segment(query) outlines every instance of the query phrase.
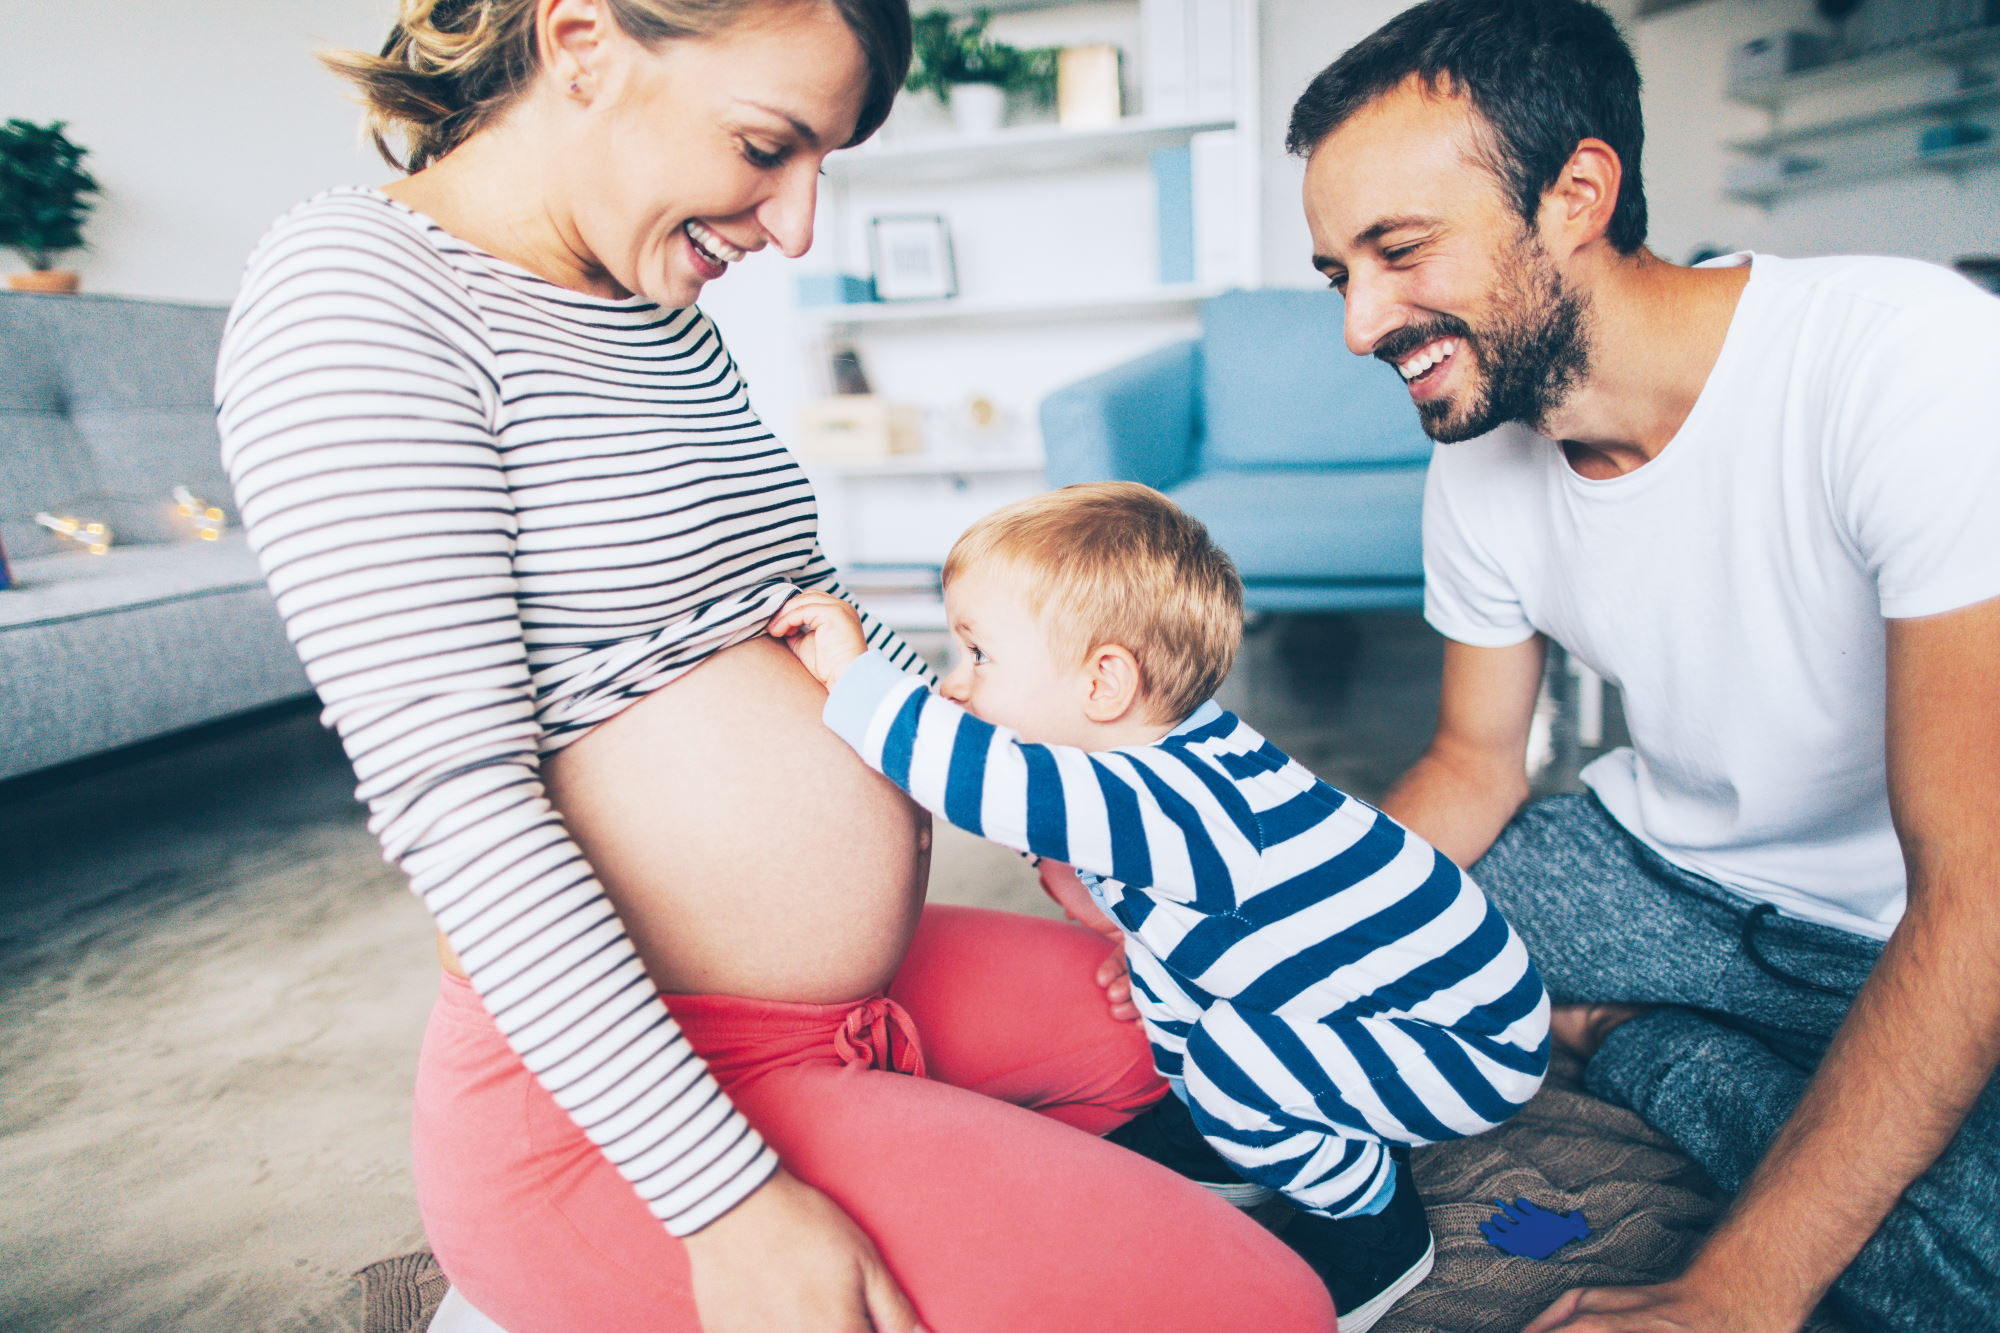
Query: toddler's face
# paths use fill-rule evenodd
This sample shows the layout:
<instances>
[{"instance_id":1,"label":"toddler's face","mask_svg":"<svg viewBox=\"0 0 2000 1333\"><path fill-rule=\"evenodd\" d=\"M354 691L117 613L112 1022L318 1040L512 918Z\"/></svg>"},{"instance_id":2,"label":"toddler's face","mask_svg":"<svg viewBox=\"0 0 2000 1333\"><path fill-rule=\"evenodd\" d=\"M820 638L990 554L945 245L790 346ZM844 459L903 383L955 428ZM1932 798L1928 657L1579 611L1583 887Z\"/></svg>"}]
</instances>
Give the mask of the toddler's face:
<instances>
[{"instance_id":1,"label":"toddler's face","mask_svg":"<svg viewBox=\"0 0 2000 1333\"><path fill-rule=\"evenodd\" d=\"M1039 619L1031 608L1027 580L1011 563L998 561L958 574L943 592L956 661L941 685L941 693L984 720L1013 730L1030 743L1084 745L1091 737L1083 706L1090 688L1084 663L1057 662Z\"/></svg>"}]
</instances>

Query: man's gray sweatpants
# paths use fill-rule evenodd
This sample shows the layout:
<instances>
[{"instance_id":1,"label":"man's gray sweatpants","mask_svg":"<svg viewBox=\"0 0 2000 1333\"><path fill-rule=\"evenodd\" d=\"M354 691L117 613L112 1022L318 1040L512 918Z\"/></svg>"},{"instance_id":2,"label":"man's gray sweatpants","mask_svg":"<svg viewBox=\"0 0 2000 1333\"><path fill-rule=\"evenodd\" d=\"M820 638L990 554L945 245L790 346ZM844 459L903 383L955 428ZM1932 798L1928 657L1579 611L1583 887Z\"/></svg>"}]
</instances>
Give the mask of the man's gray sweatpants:
<instances>
[{"instance_id":1,"label":"man's gray sweatpants","mask_svg":"<svg viewBox=\"0 0 2000 1333\"><path fill-rule=\"evenodd\" d=\"M1873 938L1784 916L1666 861L1632 837L1590 795L1564 795L1537 801L1519 812L1471 874L1522 937L1555 1003L1628 1002L1662 1006L1616 1028L1586 1067L1586 1084L1599 1097L1631 1108L1677 1143L1731 1194L1742 1187L1796 1102L1882 947ZM1868 1328L1946 1333L1991 1333L2000 1327L2000 1077L1991 1081L1944 1155L1912 1187L1833 1289L1834 1306Z\"/></svg>"}]
</instances>

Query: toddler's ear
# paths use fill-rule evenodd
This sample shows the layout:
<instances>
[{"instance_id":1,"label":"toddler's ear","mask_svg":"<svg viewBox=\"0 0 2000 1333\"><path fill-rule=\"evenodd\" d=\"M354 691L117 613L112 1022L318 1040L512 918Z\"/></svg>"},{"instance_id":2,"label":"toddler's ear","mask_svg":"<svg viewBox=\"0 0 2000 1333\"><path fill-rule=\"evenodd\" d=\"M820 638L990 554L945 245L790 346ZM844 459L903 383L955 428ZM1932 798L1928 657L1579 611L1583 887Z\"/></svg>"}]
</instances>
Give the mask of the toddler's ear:
<instances>
[{"instance_id":1,"label":"toddler's ear","mask_svg":"<svg viewBox=\"0 0 2000 1333\"><path fill-rule=\"evenodd\" d=\"M1087 664L1087 693L1084 706L1086 716L1095 723L1114 723L1133 715L1139 707L1143 686L1142 673L1134 655L1127 648L1114 644L1104 644L1092 649Z\"/></svg>"}]
</instances>

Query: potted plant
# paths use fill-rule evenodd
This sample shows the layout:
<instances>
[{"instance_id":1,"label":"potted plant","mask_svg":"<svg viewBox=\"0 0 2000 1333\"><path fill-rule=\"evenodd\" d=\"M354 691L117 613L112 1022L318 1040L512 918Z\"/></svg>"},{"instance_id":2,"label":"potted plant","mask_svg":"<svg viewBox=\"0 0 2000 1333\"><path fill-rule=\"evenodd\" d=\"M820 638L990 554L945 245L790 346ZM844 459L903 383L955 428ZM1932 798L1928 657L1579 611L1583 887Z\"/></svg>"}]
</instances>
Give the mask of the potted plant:
<instances>
[{"instance_id":1,"label":"potted plant","mask_svg":"<svg viewBox=\"0 0 2000 1333\"><path fill-rule=\"evenodd\" d=\"M983 9L960 21L947 11L935 9L913 19L914 55L906 87L911 92L929 91L950 108L960 131L972 135L991 133L1001 126L1008 92L1027 93L1044 104L1054 98L1057 48L1021 49L985 36L990 14Z\"/></svg>"},{"instance_id":2,"label":"potted plant","mask_svg":"<svg viewBox=\"0 0 2000 1333\"><path fill-rule=\"evenodd\" d=\"M54 259L62 252L83 247L82 224L94 205L84 197L98 192L98 184L80 165L87 151L64 135L64 121L43 125L12 118L0 126L0 244L16 250L28 262L29 272L9 275L9 286L20 291L66 292L76 290L77 274L53 269Z\"/></svg>"}]
</instances>

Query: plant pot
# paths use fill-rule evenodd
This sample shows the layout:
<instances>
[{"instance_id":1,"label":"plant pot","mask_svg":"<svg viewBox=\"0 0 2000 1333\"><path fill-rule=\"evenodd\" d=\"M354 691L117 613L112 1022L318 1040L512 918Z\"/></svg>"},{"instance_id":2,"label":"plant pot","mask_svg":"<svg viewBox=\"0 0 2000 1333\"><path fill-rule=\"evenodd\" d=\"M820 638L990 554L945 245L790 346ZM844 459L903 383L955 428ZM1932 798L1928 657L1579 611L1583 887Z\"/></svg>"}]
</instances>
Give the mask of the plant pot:
<instances>
[{"instance_id":1,"label":"plant pot","mask_svg":"<svg viewBox=\"0 0 2000 1333\"><path fill-rule=\"evenodd\" d=\"M46 293L73 293L78 290L79 276L77 272L65 270L30 270L7 275L8 286L15 291Z\"/></svg>"},{"instance_id":2,"label":"plant pot","mask_svg":"<svg viewBox=\"0 0 2000 1333\"><path fill-rule=\"evenodd\" d=\"M952 84L949 103L955 125L960 134L973 138L990 135L1000 130L1005 110L1005 91L997 85L982 83Z\"/></svg>"}]
</instances>

